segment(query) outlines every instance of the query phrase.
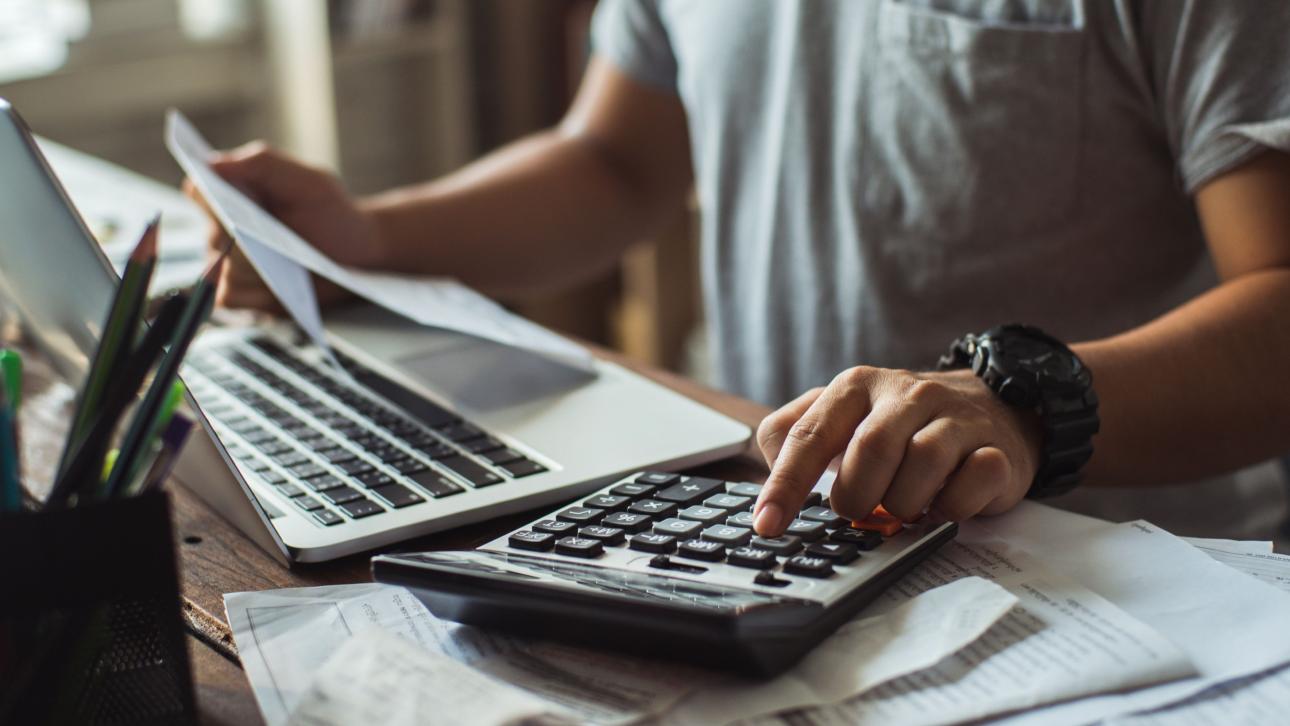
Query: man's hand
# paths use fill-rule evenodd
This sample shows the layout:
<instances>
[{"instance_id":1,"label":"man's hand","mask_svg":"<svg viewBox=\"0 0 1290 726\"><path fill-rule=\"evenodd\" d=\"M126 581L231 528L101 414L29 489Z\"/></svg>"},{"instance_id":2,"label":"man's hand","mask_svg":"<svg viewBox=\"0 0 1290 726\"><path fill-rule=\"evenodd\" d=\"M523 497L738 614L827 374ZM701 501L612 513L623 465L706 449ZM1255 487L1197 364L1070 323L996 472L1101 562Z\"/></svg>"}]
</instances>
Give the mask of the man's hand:
<instances>
[{"instance_id":1,"label":"man's hand","mask_svg":"<svg viewBox=\"0 0 1290 726\"><path fill-rule=\"evenodd\" d=\"M855 519L863 518L881 503L891 514L910 522L929 510L956 522L980 513L999 513L1016 505L1025 495L1038 469L1041 436L1037 416L1008 406L969 371L926 373L859 367L842 372L825 388L812 389L767 417L759 427L756 439L772 471L754 509L755 528L761 536L779 536L834 457L843 457L830 499L834 512Z\"/></svg>"},{"instance_id":2,"label":"man's hand","mask_svg":"<svg viewBox=\"0 0 1290 726\"><path fill-rule=\"evenodd\" d=\"M334 176L283 155L261 142L254 142L220 155L211 161L212 169L250 197L263 208L325 254L342 264L364 267L381 265L383 254L375 223L357 207ZM279 312L281 308L241 250L234 249L221 274L216 299L219 305ZM184 181L185 192L202 206L212 219L209 246L213 254L230 242L229 237L189 179ZM329 282L318 280L319 301L326 303L346 297L347 293Z\"/></svg>"}]
</instances>

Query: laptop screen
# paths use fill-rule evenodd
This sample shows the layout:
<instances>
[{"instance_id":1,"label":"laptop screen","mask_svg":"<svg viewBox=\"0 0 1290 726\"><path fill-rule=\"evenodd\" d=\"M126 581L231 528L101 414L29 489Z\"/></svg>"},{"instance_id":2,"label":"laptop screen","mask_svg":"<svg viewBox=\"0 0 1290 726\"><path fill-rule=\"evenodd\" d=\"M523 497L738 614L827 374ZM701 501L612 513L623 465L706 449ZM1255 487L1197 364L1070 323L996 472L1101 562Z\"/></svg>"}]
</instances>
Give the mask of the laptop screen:
<instances>
[{"instance_id":1,"label":"laptop screen","mask_svg":"<svg viewBox=\"0 0 1290 726\"><path fill-rule=\"evenodd\" d=\"M26 331L51 359L59 372L70 380L79 380L86 374L119 278L71 203L22 120L7 102L0 98L0 201L0 296L20 314Z\"/></svg>"}]
</instances>

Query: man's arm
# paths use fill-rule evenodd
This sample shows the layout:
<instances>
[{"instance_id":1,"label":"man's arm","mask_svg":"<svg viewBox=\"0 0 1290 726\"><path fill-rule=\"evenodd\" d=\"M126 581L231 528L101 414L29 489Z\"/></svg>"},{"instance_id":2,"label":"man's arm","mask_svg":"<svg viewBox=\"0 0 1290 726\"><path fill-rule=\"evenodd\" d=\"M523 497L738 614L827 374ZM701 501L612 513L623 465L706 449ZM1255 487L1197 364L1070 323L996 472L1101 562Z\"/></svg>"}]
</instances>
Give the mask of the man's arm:
<instances>
[{"instance_id":1,"label":"man's arm","mask_svg":"<svg viewBox=\"0 0 1290 726\"><path fill-rule=\"evenodd\" d=\"M588 276L612 263L628 244L647 236L681 206L692 180L684 109L676 95L641 84L605 61L593 58L572 108L558 127L520 140L437 181L353 202L333 175L287 157L258 142L214 158L212 167L327 255L344 264L409 273L453 276L488 293L506 296L556 288ZM274 300L247 261L236 254L224 268L219 293L220 304L273 309ZM211 248L222 249L228 238L214 224ZM320 283L320 294L327 299L338 297L334 288Z\"/></svg>"},{"instance_id":2,"label":"man's arm","mask_svg":"<svg viewBox=\"0 0 1290 726\"><path fill-rule=\"evenodd\" d=\"M1290 449L1290 154L1270 151L1203 186L1195 198L1221 284L1156 320L1118 336L1073 346L1093 372L1103 422L1087 472L1090 483L1109 485L1153 484L1197 478L1255 463ZM756 507L758 533L777 535L833 457L843 456L831 500L838 513L859 518L881 503L895 515L911 520L929 508L955 520L1008 510L1023 498L1036 472L1040 439L1036 420L1003 405L988 388L968 372L918 373L860 367L843 372L828 387L809 392L765 419L757 438L772 471Z\"/></svg>"}]
</instances>

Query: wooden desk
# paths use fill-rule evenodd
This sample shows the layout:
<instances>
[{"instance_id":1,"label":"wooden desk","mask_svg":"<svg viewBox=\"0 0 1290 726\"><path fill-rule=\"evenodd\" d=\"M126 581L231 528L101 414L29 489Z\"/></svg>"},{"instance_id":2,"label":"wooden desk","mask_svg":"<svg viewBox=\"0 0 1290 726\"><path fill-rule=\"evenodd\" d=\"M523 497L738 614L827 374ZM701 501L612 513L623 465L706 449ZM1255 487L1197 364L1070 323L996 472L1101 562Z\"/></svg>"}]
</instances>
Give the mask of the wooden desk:
<instances>
[{"instance_id":1,"label":"wooden desk","mask_svg":"<svg viewBox=\"0 0 1290 726\"><path fill-rule=\"evenodd\" d=\"M225 617L222 596L230 592L362 582L370 581L368 562L370 554L358 555L327 563L286 567L276 561L182 486L171 486L186 623L191 631L190 649L199 708L204 723L245 725L263 723L241 668ZM22 414L27 475L37 481L47 481L57 458L61 435L59 421L65 420L72 393L35 354L29 354L24 389L26 403ZM768 410L745 400L708 389L674 374L647 369L608 351L598 350L597 355L624 365L713 408L755 427ZM471 548L534 517L536 510L405 542L385 551ZM720 478L762 481L767 473L759 455L747 454L694 470Z\"/></svg>"}]
</instances>

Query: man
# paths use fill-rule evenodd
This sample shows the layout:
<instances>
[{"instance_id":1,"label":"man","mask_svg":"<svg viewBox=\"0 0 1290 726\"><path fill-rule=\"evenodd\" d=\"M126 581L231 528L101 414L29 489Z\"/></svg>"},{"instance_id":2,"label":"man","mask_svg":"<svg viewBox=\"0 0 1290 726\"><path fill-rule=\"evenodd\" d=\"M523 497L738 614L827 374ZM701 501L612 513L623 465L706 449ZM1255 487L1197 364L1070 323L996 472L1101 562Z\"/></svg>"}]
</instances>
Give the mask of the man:
<instances>
[{"instance_id":1,"label":"man","mask_svg":"<svg viewBox=\"0 0 1290 726\"><path fill-rule=\"evenodd\" d=\"M772 471L755 511L758 533L777 535L831 460L840 459L831 502L840 514L859 517L879 504L908 520L929 510L953 519L1005 511L1028 494L1064 490L1080 464L1087 483L1114 486L1178 482L1226 472L1290 450L1290 121L1289 5L1277 2L1014 0L753 1L737 0L605 0L594 21L594 53L576 100L563 122L433 183L351 202L336 181L255 144L223 156L216 168L325 252L346 264L456 277L488 293L509 296L565 284L602 269L673 214L694 184L702 211L705 306L722 386L781 408L764 421L757 438ZM1057 451L1053 406L1013 405L969 369L926 373L955 338L1013 320L1034 324L1073 349L1051 348L1068 368L1093 371L1101 428L1091 460ZM228 266L220 295L225 303L260 306L272 303L245 264ZM1091 428L1076 437L1074 448L1086 447Z\"/></svg>"}]
</instances>

